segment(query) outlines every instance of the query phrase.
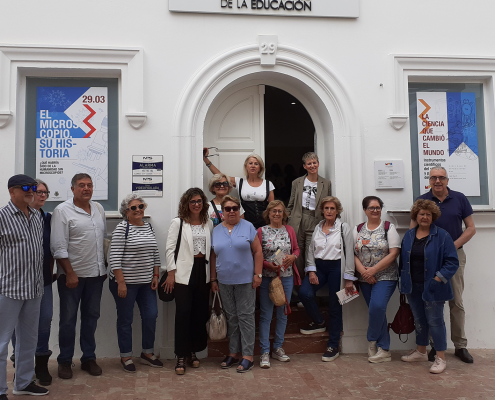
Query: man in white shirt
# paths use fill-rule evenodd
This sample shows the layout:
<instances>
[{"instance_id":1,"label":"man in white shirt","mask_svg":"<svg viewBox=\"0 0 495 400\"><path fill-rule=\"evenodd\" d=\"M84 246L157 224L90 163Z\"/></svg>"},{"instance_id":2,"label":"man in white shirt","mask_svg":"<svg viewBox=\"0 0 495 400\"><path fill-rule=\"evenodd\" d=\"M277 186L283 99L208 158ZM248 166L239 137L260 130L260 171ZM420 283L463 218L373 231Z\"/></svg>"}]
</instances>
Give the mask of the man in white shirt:
<instances>
[{"instance_id":1,"label":"man in white shirt","mask_svg":"<svg viewBox=\"0 0 495 400\"><path fill-rule=\"evenodd\" d=\"M60 351L58 358L58 376L63 379L72 379L72 358L74 353L75 339L75 331L79 305L81 312L80 343L83 354L81 358L81 368L90 374L96 376L101 375L102 371L96 362L96 357L95 353L96 345L94 337L100 313L100 306L103 283L106 278L106 271L103 247L103 243L106 236L106 221L103 207L98 203L91 201L93 190L93 183L89 174L79 173L72 178L71 187L74 197L57 206L53 212L51 228L51 241L50 245L53 256L57 260L59 278L57 282L60 299L59 343Z\"/></svg>"}]
</instances>

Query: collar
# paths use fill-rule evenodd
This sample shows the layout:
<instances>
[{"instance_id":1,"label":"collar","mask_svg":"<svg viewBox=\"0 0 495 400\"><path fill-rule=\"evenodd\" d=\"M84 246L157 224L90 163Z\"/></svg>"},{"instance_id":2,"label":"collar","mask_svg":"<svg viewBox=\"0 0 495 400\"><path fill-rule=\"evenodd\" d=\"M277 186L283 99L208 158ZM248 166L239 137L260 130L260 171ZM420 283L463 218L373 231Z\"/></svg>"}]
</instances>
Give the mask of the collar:
<instances>
[{"instance_id":1,"label":"collar","mask_svg":"<svg viewBox=\"0 0 495 400\"><path fill-rule=\"evenodd\" d=\"M86 211L79 207L74 204L73 199L73 198L69 199L66 201L73 206L74 210L80 213L82 213L88 215L88 214ZM92 215L93 208L92 203L94 203L90 200L89 202L90 206L90 211L89 215Z\"/></svg>"},{"instance_id":2,"label":"collar","mask_svg":"<svg viewBox=\"0 0 495 400\"><path fill-rule=\"evenodd\" d=\"M335 222L332 228L331 227L329 233L331 233L336 230L338 230L340 231L342 223L340 218L336 218ZM319 224L319 231L324 234L323 229L322 231L323 224L324 224L326 220L324 218Z\"/></svg>"},{"instance_id":3,"label":"collar","mask_svg":"<svg viewBox=\"0 0 495 400\"><path fill-rule=\"evenodd\" d=\"M430 198L433 199L433 198L439 201L440 201L433 193L432 189L430 189L430 191L428 193ZM451 189L447 186L448 193L444 201L453 197L450 196L451 192Z\"/></svg>"},{"instance_id":4,"label":"collar","mask_svg":"<svg viewBox=\"0 0 495 400\"><path fill-rule=\"evenodd\" d=\"M13 200L10 200L7 205L6 208L12 213L10 214L23 213L12 201ZM35 212L36 210L30 206L28 204L28 210L30 214L36 213Z\"/></svg>"}]
</instances>

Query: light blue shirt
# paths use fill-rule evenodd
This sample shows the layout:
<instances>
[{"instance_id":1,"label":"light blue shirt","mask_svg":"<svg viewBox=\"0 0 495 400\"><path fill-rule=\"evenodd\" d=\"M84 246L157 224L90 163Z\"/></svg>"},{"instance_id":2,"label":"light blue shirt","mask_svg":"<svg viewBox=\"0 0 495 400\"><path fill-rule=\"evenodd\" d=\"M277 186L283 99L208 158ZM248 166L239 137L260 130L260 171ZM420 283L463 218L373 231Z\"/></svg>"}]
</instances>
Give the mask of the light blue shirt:
<instances>
[{"instance_id":1,"label":"light blue shirt","mask_svg":"<svg viewBox=\"0 0 495 400\"><path fill-rule=\"evenodd\" d=\"M220 283L232 285L249 283L253 281L254 271L254 261L251 248L251 245L256 236L257 232L253 225L253 224L243 219L234 227L230 235L228 229L221 224L214 228L212 236L212 247L216 256L216 264L217 278Z\"/></svg>"}]
</instances>

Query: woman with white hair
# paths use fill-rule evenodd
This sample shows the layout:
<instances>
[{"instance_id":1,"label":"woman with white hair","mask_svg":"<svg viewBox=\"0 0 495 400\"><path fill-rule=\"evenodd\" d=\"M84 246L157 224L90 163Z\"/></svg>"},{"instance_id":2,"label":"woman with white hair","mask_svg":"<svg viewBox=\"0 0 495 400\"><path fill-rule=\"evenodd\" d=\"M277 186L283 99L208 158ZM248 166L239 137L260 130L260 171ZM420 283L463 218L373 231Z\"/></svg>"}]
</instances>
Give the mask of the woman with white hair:
<instances>
[{"instance_id":1,"label":"woman with white hair","mask_svg":"<svg viewBox=\"0 0 495 400\"><path fill-rule=\"evenodd\" d=\"M245 178L239 177L231 177L230 181L233 186L237 188L242 207L245 209L244 218L253 224L256 229L266 225L263 214L269 203L275 199L274 194L274 187L273 183L263 178L265 167L262 159L259 155L252 153L246 158L244 164L244 168ZM216 168L208 158L208 149L204 147L203 156L203 161L213 174L222 174L218 168Z\"/></svg>"},{"instance_id":2,"label":"woman with white hair","mask_svg":"<svg viewBox=\"0 0 495 400\"><path fill-rule=\"evenodd\" d=\"M142 352L140 356L141 363L158 368L163 367L162 362L153 355L154 348L156 321L158 315L156 293L158 285L160 262L158 247L154 232L150 224L143 221L144 211L148 205L144 199L135 194L131 194L124 199L119 210L124 220L118 224L113 232L109 260L110 271L109 288L116 302L117 314L117 334L122 366L125 372L134 373L136 369L132 359L132 328L134 304L137 303L140 311L142 322Z\"/></svg>"},{"instance_id":3,"label":"woman with white hair","mask_svg":"<svg viewBox=\"0 0 495 400\"><path fill-rule=\"evenodd\" d=\"M209 192L216 196L210 201L211 207L208 212L209 212L209 216L213 223L214 227L222 223L224 219L223 213L221 207L221 203L224 197L229 194L232 190L233 186L230 179L227 175L219 173L221 174L214 174L209 182ZM240 211L241 218L245 218L243 217L244 211L241 206Z\"/></svg>"}]
</instances>

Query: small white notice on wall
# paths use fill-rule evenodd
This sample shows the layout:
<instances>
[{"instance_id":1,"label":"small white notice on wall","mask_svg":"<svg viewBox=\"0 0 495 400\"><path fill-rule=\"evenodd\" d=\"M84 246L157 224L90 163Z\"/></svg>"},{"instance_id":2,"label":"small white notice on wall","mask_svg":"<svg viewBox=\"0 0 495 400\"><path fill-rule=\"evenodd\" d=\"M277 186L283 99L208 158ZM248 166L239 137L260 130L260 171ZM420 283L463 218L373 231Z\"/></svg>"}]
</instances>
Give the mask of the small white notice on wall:
<instances>
[{"instance_id":1,"label":"small white notice on wall","mask_svg":"<svg viewBox=\"0 0 495 400\"><path fill-rule=\"evenodd\" d=\"M375 167L375 189L404 189L404 168L402 160L394 160L378 161L376 159L374 163Z\"/></svg>"},{"instance_id":2,"label":"small white notice on wall","mask_svg":"<svg viewBox=\"0 0 495 400\"><path fill-rule=\"evenodd\" d=\"M139 156L133 156L132 161L133 178L132 181L132 192L144 197L163 197L163 155L147 155L143 156Z\"/></svg>"}]
</instances>

